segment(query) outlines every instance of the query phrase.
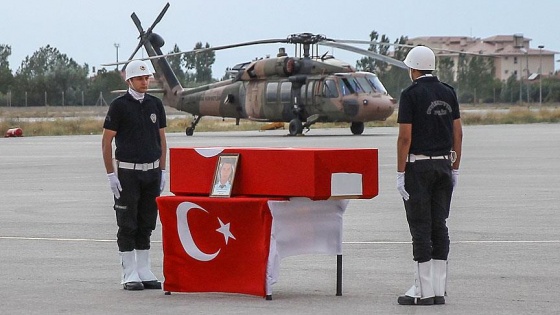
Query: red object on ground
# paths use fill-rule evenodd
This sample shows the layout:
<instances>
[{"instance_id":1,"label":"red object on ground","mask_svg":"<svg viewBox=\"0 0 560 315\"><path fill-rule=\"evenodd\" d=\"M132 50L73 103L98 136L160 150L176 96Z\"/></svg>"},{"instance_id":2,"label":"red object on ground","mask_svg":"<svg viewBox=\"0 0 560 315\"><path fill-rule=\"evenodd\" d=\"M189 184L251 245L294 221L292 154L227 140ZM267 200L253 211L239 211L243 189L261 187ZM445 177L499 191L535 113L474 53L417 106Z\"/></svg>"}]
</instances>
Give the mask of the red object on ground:
<instances>
[{"instance_id":1,"label":"red object on ground","mask_svg":"<svg viewBox=\"0 0 560 315\"><path fill-rule=\"evenodd\" d=\"M22 137L23 135L23 130L20 128L11 128L13 129L8 129L5 134L5 137Z\"/></svg>"}]
</instances>

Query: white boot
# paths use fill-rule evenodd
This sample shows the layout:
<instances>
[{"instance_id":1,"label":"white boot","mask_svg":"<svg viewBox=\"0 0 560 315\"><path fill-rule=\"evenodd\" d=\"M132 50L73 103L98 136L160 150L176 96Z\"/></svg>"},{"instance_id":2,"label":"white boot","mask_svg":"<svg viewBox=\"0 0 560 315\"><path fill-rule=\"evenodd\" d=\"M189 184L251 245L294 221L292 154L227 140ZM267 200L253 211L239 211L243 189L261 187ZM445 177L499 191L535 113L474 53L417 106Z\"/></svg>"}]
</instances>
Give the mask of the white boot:
<instances>
[{"instance_id":1,"label":"white boot","mask_svg":"<svg viewBox=\"0 0 560 315\"><path fill-rule=\"evenodd\" d=\"M119 252L121 262L122 270L121 284L122 284L124 289L129 290L141 290L144 288L140 279L138 275L137 268L135 252L133 251L128 251L126 252Z\"/></svg>"},{"instance_id":2,"label":"white boot","mask_svg":"<svg viewBox=\"0 0 560 315\"><path fill-rule=\"evenodd\" d=\"M146 289L161 289L161 284L151 270L151 262L149 254L149 250L135 250L136 254L137 269L139 277L141 281Z\"/></svg>"},{"instance_id":3,"label":"white boot","mask_svg":"<svg viewBox=\"0 0 560 315\"><path fill-rule=\"evenodd\" d=\"M433 259L432 262L433 287L435 296L434 303L437 304L445 304L445 297L447 294L446 290L447 280L448 264L447 260L437 260Z\"/></svg>"},{"instance_id":4,"label":"white boot","mask_svg":"<svg viewBox=\"0 0 560 315\"><path fill-rule=\"evenodd\" d=\"M421 263L415 262L415 268L414 285L406 292L404 296L399 296L398 303L402 305L430 305L434 304L434 292L432 284L432 261L430 261Z\"/></svg>"}]
</instances>

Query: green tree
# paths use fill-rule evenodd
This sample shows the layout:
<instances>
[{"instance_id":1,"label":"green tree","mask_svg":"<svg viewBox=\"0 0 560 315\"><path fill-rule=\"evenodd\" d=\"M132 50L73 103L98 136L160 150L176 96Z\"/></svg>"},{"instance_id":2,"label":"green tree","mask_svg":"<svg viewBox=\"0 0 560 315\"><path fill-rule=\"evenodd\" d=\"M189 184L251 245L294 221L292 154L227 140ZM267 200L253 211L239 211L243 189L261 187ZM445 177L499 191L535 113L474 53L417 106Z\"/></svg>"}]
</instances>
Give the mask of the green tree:
<instances>
[{"instance_id":1,"label":"green tree","mask_svg":"<svg viewBox=\"0 0 560 315\"><path fill-rule=\"evenodd\" d=\"M365 56L356 62L356 69L359 71L365 71L374 72L375 70L376 61L374 58ZM370 33L369 38L370 36L370 41L374 41L377 42L379 35L375 30ZM371 44L369 45L368 50L376 53L378 52L377 44Z\"/></svg>"},{"instance_id":2,"label":"green tree","mask_svg":"<svg viewBox=\"0 0 560 315\"><path fill-rule=\"evenodd\" d=\"M187 70L195 70L194 77L192 79L187 76L190 82L194 82L200 84L208 83L212 82L212 66L215 62L215 51L203 51L205 52L193 53L184 55L184 61L185 61ZM202 42L197 42L194 48L194 50L210 48L209 42L203 46Z\"/></svg>"},{"instance_id":3,"label":"green tree","mask_svg":"<svg viewBox=\"0 0 560 315\"><path fill-rule=\"evenodd\" d=\"M451 57L441 57L436 61L438 61L437 66L437 75L439 79L443 82L450 84L454 83L454 63Z\"/></svg>"},{"instance_id":4,"label":"green tree","mask_svg":"<svg viewBox=\"0 0 560 315\"><path fill-rule=\"evenodd\" d=\"M467 54L459 53L457 65L457 81L455 85L455 90L457 93L457 97L459 98L459 102L472 102L472 98L468 99L468 100L462 97L463 90L467 91L468 89L466 82L467 78L468 67L468 63Z\"/></svg>"},{"instance_id":5,"label":"green tree","mask_svg":"<svg viewBox=\"0 0 560 315\"><path fill-rule=\"evenodd\" d=\"M179 81L185 87L187 82L186 78L186 74L184 70L185 63L185 59L183 58L184 54L175 54L177 55L168 56L167 59L169 63L171 68L175 74ZM176 53L181 52L181 51L176 43L173 49L173 50L168 53Z\"/></svg>"},{"instance_id":6,"label":"green tree","mask_svg":"<svg viewBox=\"0 0 560 315\"><path fill-rule=\"evenodd\" d=\"M104 68L97 71L97 74L90 81L86 95L87 95L87 104L93 105L94 104L99 104L100 96L109 104L116 95L112 94L111 91L118 90L124 90L128 87L121 74L119 71L108 71Z\"/></svg>"},{"instance_id":7,"label":"green tree","mask_svg":"<svg viewBox=\"0 0 560 315\"><path fill-rule=\"evenodd\" d=\"M31 57L27 56L16 73L15 79L14 90L16 93L15 98L21 105L24 101L25 94L27 91L27 101L29 105L45 105L45 92L47 96L47 105L62 105L64 100L64 104L71 104L73 105L81 103L81 92L87 88L88 79L87 78L89 68L87 64L80 66L75 61L64 54L60 53L56 48L47 45L34 53Z\"/></svg>"},{"instance_id":8,"label":"green tree","mask_svg":"<svg viewBox=\"0 0 560 315\"><path fill-rule=\"evenodd\" d=\"M356 69L359 71L366 71L373 72L379 75L383 73L387 70L388 66L385 62L376 59L371 57L364 57L356 62ZM387 56L389 55L390 41L388 37L384 33L381 37L381 40L379 40L379 33L373 30L370 34L370 41L375 42L371 44L367 50Z\"/></svg>"},{"instance_id":9,"label":"green tree","mask_svg":"<svg viewBox=\"0 0 560 315\"><path fill-rule=\"evenodd\" d=\"M543 102L560 102L560 79L559 79L555 77L549 77L547 78L543 78L542 87L542 94Z\"/></svg>"},{"instance_id":10,"label":"green tree","mask_svg":"<svg viewBox=\"0 0 560 315\"><path fill-rule=\"evenodd\" d=\"M388 70L384 72L377 74L385 86L390 95L396 98L400 96L401 91L405 88L410 85L411 81L408 72L404 69L399 68L394 66L392 67L388 67ZM402 36L400 38L394 41L394 50L392 58L399 60L404 60L410 48L405 46L408 41L408 37Z\"/></svg>"},{"instance_id":11,"label":"green tree","mask_svg":"<svg viewBox=\"0 0 560 315\"><path fill-rule=\"evenodd\" d=\"M465 62L466 66L461 66L458 79L458 82L462 89L459 93L459 99L463 102L472 102L477 103L481 100L488 101L492 101L496 93L495 91L494 68L493 59L480 56L474 56L466 59Z\"/></svg>"},{"instance_id":12,"label":"green tree","mask_svg":"<svg viewBox=\"0 0 560 315\"><path fill-rule=\"evenodd\" d=\"M11 89L13 82L13 76L9 66L8 58L11 54L11 46L5 45L0 45L0 93L7 93Z\"/></svg>"},{"instance_id":13,"label":"green tree","mask_svg":"<svg viewBox=\"0 0 560 315\"><path fill-rule=\"evenodd\" d=\"M508 79L504 82L499 97L500 97L500 101L505 102L514 103L518 101L519 97L519 83L515 74L513 72Z\"/></svg>"}]
</instances>

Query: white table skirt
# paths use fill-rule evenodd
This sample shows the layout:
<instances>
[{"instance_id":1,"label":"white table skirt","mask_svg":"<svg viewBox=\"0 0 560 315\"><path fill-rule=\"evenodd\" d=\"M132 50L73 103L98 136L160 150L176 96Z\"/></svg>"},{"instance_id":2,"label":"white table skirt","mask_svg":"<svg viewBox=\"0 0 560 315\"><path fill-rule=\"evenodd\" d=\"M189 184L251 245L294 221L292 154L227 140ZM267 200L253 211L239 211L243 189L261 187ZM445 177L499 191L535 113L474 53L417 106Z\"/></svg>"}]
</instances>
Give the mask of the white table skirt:
<instances>
[{"instance_id":1,"label":"white table skirt","mask_svg":"<svg viewBox=\"0 0 560 315\"><path fill-rule=\"evenodd\" d=\"M307 198L292 198L288 201L268 201L269 208L273 217L266 280L266 295L272 295L271 287L278 279L280 264L280 260L286 257L304 254L317 254L338 255L342 254L342 242L343 216L349 201L344 199L314 201Z\"/></svg>"}]
</instances>

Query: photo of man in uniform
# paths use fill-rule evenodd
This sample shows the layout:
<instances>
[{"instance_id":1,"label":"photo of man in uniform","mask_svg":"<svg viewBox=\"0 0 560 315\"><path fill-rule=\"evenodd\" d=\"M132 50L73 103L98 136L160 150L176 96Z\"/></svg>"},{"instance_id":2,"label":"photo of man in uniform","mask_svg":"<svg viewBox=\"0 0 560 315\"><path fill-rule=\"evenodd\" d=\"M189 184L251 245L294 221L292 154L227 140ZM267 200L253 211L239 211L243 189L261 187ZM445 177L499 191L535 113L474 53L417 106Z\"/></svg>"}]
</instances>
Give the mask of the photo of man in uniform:
<instances>
[{"instance_id":1,"label":"photo of man in uniform","mask_svg":"<svg viewBox=\"0 0 560 315\"><path fill-rule=\"evenodd\" d=\"M235 170L236 160L237 157L220 157L218 164L218 169L215 176L214 183L211 195L220 196L227 196L231 195L232 183Z\"/></svg>"}]
</instances>

